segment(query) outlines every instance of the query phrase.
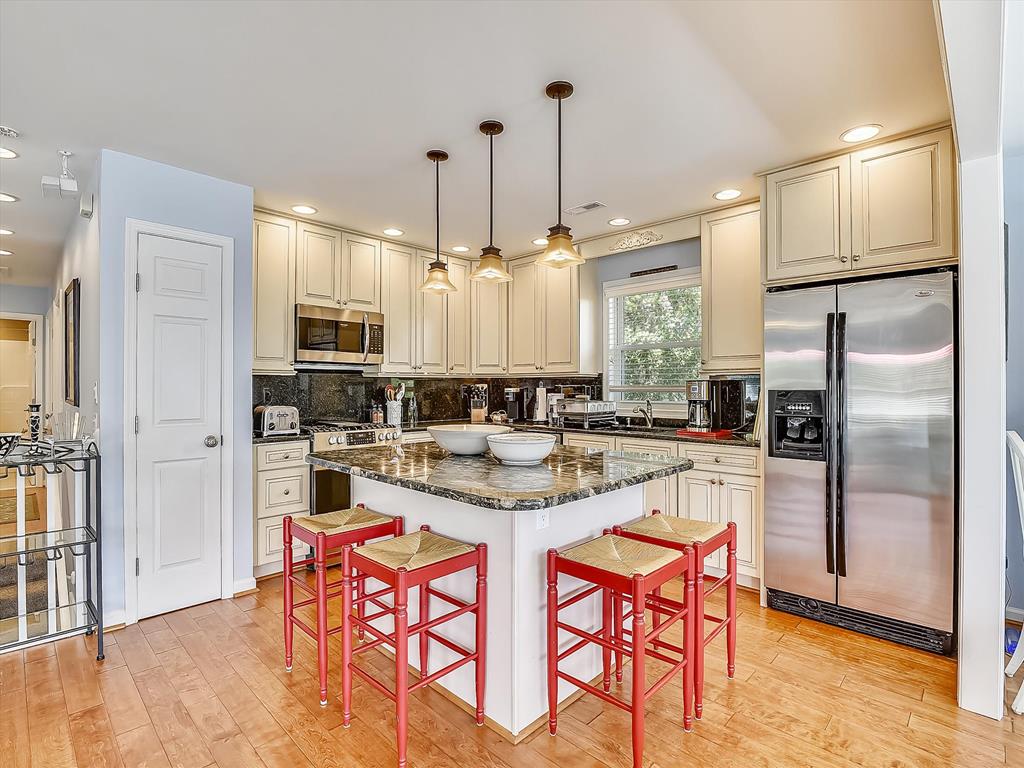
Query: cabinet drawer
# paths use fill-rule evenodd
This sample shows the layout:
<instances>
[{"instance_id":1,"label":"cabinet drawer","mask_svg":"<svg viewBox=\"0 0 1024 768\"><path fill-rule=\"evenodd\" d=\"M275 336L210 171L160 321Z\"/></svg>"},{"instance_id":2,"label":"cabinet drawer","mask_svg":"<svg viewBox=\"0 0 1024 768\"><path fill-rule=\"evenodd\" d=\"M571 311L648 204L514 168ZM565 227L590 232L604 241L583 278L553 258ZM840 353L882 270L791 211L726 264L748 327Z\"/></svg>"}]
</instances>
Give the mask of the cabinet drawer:
<instances>
[{"instance_id":1,"label":"cabinet drawer","mask_svg":"<svg viewBox=\"0 0 1024 768\"><path fill-rule=\"evenodd\" d=\"M286 515L281 515L262 519L256 520L255 545L255 565L260 566L283 560L283 520ZM301 554L305 546L301 541L293 540L293 552L297 555ZM293 514L292 518L309 516L307 511L299 514Z\"/></svg>"},{"instance_id":2,"label":"cabinet drawer","mask_svg":"<svg viewBox=\"0 0 1024 768\"><path fill-rule=\"evenodd\" d=\"M256 446L256 471L296 466L306 466L304 459L309 450L309 441L296 441L281 443L261 444Z\"/></svg>"},{"instance_id":3,"label":"cabinet drawer","mask_svg":"<svg viewBox=\"0 0 1024 768\"><path fill-rule=\"evenodd\" d=\"M696 469L716 471L725 470L742 474L759 475L760 450L756 448L728 449L722 449L709 446L693 446L686 444L681 450L681 455L693 461Z\"/></svg>"},{"instance_id":4,"label":"cabinet drawer","mask_svg":"<svg viewBox=\"0 0 1024 768\"><path fill-rule=\"evenodd\" d=\"M611 451L616 449L616 438L612 436L584 435L569 433L563 433L563 444L572 447L578 447L586 449L588 454L598 452Z\"/></svg>"},{"instance_id":5,"label":"cabinet drawer","mask_svg":"<svg viewBox=\"0 0 1024 768\"><path fill-rule=\"evenodd\" d=\"M257 473L257 486L256 517L262 518L285 514L307 512L310 507L310 476L308 468L304 465L299 467L270 470Z\"/></svg>"}]
</instances>

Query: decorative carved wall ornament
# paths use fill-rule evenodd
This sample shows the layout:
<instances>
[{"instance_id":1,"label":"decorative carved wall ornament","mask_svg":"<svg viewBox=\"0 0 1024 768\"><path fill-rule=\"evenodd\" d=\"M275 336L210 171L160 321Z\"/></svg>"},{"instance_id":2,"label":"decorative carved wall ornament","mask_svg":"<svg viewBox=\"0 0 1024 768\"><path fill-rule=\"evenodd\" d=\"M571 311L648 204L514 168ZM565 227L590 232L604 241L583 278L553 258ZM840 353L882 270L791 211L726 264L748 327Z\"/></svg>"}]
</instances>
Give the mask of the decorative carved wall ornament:
<instances>
[{"instance_id":1,"label":"decorative carved wall ornament","mask_svg":"<svg viewBox=\"0 0 1024 768\"><path fill-rule=\"evenodd\" d=\"M663 235L657 233L652 230L648 230L640 232L633 232L626 234L609 247L609 251L615 251L636 248L648 245L663 239Z\"/></svg>"}]
</instances>

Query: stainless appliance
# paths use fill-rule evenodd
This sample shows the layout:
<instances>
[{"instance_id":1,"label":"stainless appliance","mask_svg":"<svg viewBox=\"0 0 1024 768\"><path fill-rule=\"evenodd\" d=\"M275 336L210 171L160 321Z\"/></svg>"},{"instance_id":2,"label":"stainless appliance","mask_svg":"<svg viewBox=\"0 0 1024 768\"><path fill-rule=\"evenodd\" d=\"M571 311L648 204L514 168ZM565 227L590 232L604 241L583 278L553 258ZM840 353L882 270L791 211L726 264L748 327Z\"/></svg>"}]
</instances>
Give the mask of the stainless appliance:
<instances>
[{"instance_id":1,"label":"stainless appliance","mask_svg":"<svg viewBox=\"0 0 1024 768\"><path fill-rule=\"evenodd\" d=\"M711 431L712 425L712 409L711 382L707 380L692 380L686 382L686 389L688 404L687 430L696 432L703 431Z\"/></svg>"},{"instance_id":2,"label":"stainless appliance","mask_svg":"<svg viewBox=\"0 0 1024 768\"><path fill-rule=\"evenodd\" d=\"M560 425L580 425L586 428L615 425L616 405L615 401L609 401L582 399L563 399L555 401L554 410L556 422Z\"/></svg>"},{"instance_id":3,"label":"stainless appliance","mask_svg":"<svg viewBox=\"0 0 1024 768\"><path fill-rule=\"evenodd\" d=\"M505 410L510 421L519 421L527 418L527 394L525 389L520 387L506 387L504 390Z\"/></svg>"},{"instance_id":4,"label":"stainless appliance","mask_svg":"<svg viewBox=\"0 0 1024 768\"><path fill-rule=\"evenodd\" d=\"M297 408L290 406L261 405L254 408L253 415L253 431L256 436L263 437L274 435L299 435L299 416Z\"/></svg>"},{"instance_id":5,"label":"stainless appliance","mask_svg":"<svg viewBox=\"0 0 1024 768\"><path fill-rule=\"evenodd\" d=\"M765 298L765 376L768 453L765 468L765 578L770 606L929 650L950 654L953 647L955 478L955 273L939 272L789 290L770 290Z\"/></svg>"},{"instance_id":6,"label":"stainless appliance","mask_svg":"<svg viewBox=\"0 0 1024 768\"><path fill-rule=\"evenodd\" d=\"M383 363L384 341L384 316L379 313L296 304L296 347L295 360L297 365L311 364L352 366L377 365Z\"/></svg>"},{"instance_id":7,"label":"stainless appliance","mask_svg":"<svg viewBox=\"0 0 1024 768\"><path fill-rule=\"evenodd\" d=\"M712 379L711 386L712 430L737 430L744 426L746 419L746 407L745 403L746 391L745 381L739 379Z\"/></svg>"},{"instance_id":8,"label":"stainless appliance","mask_svg":"<svg viewBox=\"0 0 1024 768\"><path fill-rule=\"evenodd\" d=\"M311 435L313 452L341 450L382 445L400 445L402 435L401 426L326 420L303 426L302 433ZM311 514L315 515L351 507L351 482L348 474L313 466L312 477Z\"/></svg>"}]
</instances>

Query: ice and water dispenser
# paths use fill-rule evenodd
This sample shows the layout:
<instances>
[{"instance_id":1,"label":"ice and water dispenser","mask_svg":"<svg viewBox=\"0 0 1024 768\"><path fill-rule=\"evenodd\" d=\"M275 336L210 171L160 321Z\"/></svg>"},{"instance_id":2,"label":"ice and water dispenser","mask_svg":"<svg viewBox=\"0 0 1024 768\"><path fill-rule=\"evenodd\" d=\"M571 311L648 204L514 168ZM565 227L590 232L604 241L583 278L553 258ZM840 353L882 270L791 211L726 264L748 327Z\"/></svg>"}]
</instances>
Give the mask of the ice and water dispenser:
<instances>
[{"instance_id":1,"label":"ice and water dispenser","mask_svg":"<svg viewBox=\"0 0 1024 768\"><path fill-rule=\"evenodd\" d=\"M768 400L770 418L769 455L773 457L825 461L825 454L827 423L825 409L825 390L770 390Z\"/></svg>"}]
</instances>

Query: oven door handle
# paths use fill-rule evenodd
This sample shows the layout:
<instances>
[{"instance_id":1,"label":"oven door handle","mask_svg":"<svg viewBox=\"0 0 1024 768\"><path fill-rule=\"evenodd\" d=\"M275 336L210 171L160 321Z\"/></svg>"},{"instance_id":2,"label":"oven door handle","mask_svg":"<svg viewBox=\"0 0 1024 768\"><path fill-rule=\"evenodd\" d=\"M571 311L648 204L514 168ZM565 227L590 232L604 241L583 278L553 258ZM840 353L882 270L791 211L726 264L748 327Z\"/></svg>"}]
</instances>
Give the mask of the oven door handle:
<instances>
[{"instance_id":1,"label":"oven door handle","mask_svg":"<svg viewBox=\"0 0 1024 768\"><path fill-rule=\"evenodd\" d=\"M364 312L362 320L362 335L361 339L363 356L364 363L368 359L369 351L369 346L370 326L368 314Z\"/></svg>"}]
</instances>

